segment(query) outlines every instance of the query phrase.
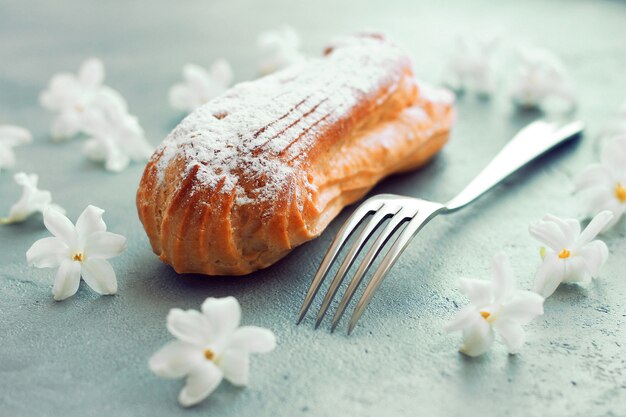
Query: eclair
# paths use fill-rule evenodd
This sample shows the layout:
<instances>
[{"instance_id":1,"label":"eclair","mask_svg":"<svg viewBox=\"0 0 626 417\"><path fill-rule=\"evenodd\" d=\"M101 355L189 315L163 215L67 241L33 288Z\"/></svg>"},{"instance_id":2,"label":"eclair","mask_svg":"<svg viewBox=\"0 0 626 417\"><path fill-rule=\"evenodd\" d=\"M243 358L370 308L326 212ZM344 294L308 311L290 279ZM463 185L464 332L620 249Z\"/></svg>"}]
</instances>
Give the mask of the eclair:
<instances>
[{"instance_id":1,"label":"eclair","mask_svg":"<svg viewBox=\"0 0 626 417\"><path fill-rule=\"evenodd\" d=\"M311 59L254 81L241 83L194 111L177 126L157 149L145 168L137 194L138 213L155 253L179 273L197 273L209 275L243 275L272 265L297 246L318 236L344 207L362 198L380 181L391 174L412 170L424 164L438 152L447 141L454 118L453 94L416 81L410 59L400 48L379 35L361 35L341 39L331 44L320 58Z\"/></svg>"}]
</instances>

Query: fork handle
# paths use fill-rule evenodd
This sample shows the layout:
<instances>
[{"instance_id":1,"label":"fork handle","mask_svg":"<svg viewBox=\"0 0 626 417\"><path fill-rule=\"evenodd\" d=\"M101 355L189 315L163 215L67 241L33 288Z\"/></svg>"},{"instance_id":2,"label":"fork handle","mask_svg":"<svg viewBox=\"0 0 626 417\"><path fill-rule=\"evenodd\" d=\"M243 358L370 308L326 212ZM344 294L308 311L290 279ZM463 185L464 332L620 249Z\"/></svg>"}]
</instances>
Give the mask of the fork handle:
<instances>
[{"instance_id":1,"label":"fork handle","mask_svg":"<svg viewBox=\"0 0 626 417\"><path fill-rule=\"evenodd\" d=\"M445 205L448 212L455 211L471 203L511 174L531 161L562 143L575 137L584 130L584 124L580 121L571 122L565 125L559 126L543 121L537 121L530 124L517 133L482 171L456 196Z\"/></svg>"}]
</instances>

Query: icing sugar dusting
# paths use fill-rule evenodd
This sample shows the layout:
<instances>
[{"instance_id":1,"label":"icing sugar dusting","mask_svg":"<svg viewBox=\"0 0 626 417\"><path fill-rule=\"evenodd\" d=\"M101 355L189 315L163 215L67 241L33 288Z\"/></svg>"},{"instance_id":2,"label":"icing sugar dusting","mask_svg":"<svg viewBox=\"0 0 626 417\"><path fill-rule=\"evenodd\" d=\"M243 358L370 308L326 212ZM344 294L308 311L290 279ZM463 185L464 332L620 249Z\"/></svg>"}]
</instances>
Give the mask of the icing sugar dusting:
<instances>
[{"instance_id":1,"label":"icing sugar dusting","mask_svg":"<svg viewBox=\"0 0 626 417\"><path fill-rule=\"evenodd\" d=\"M375 97L383 92L392 93L402 76L398 62L405 58L400 50L377 38L355 37L344 43L326 57L295 65L277 73L255 81L242 83L194 111L172 131L155 153L158 181L163 182L165 169L173 161L182 158L185 164L184 177L197 165L197 177L203 187L214 189L221 187L219 193L234 193L238 205L274 199L297 175L306 175L300 167L316 140L333 126L349 120L351 110L367 99ZM384 100L376 100L376 105L382 104Z\"/></svg>"}]
</instances>

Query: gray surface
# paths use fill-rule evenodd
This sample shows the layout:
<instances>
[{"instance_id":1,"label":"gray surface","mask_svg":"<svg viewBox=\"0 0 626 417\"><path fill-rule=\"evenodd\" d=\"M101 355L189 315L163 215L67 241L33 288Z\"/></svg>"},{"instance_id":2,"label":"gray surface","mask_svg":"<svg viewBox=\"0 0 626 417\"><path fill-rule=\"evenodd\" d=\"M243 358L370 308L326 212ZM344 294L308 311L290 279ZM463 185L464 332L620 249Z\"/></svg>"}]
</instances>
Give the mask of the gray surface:
<instances>
[{"instance_id":1,"label":"gray surface","mask_svg":"<svg viewBox=\"0 0 626 417\"><path fill-rule=\"evenodd\" d=\"M35 132L36 144L17 150L21 169L40 174L42 184L74 219L88 203L102 206L110 230L128 236L129 250L113 261L119 279L119 295L99 298L83 284L75 297L58 304L51 297L52 271L27 268L24 253L32 242L47 235L38 218L0 230L0 416L161 416L184 415L247 416L448 415L598 416L626 415L625 302L626 296L624 223L606 238L612 253L601 277L588 288L562 287L545 303L546 315L527 327L529 341L519 356L508 356L500 343L486 356L471 360L457 353L459 334L446 335L441 327L465 301L453 286L459 276L487 277L491 255L502 248L510 255L522 285L529 288L539 259L537 245L527 234L527 225L549 211L562 216L578 213L570 191L570 176L596 157L595 133L622 101L626 90L626 4L606 1L501 2L440 2L436 6L409 1L364 4L360 1L270 2L165 2L64 2L39 0L26 2L0 2L0 123L22 124ZM542 44L558 52L571 67L581 98L580 116L589 124L589 134L581 143L541 160L466 211L432 222L406 252L378 293L353 335L312 329L312 316L297 328L293 322L312 275L340 222L336 220L322 237L300 248L278 265L248 277L204 280L194 276L179 277L154 257L135 213L134 194L143 167L135 165L120 175L109 174L80 155L80 140L56 146L48 142L49 117L37 104L36 97L54 71L75 69L86 56L100 56L107 66L107 83L122 92L155 145L169 132L178 117L166 104L167 87L179 79L180 66L187 61L207 65L220 55L232 61L238 81L255 76L255 34L287 21L301 31L307 51L318 51L329 36L369 27L389 31L414 54L418 75L433 79L440 67L442 49L455 33L497 33ZM147 368L147 358L170 338L163 324L171 307L198 308L204 297L235 295L243 305L244 323L270 327L278 335L279 347L271 355L253 358L250 387L240 390L225 383L199 407L183 411L175 401L182 382L156 379ZM511 116L493 104L466 98L459 103L459 120L446 151L418 173L390 179L375 190L443 200L453 195L476 173L525 120ZM0 173L0 210L5 213L18 194L9 174Z\"/></svg>"}]
</instances>

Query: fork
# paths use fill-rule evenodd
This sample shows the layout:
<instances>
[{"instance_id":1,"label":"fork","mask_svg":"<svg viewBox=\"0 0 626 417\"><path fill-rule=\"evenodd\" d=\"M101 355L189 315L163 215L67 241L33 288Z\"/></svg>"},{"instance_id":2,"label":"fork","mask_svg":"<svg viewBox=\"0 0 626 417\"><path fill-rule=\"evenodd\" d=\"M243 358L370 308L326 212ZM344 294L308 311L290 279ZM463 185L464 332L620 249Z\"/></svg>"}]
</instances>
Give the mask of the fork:
<instances>
[{"instance_id":1,"label":"fork","mask_svg":"<svg viewBox=\"0 0 626 417\"><path fill-rule=\"evenodd\" d=\"M329 271L332 264L347 241L365 219L370 217L346 255L328 289L316 318L315 329L319 326L323 319L346 274L369 239L373 236L376 229L389 219L383 230L374 241L356 271L343 296L332 319L331 332L335 330L353 296L369 269L384 247L389 241L391 246L377 268L353 311L348 328L348 335L352 332L374 294L391 268L415 235L431 220L438 215L452 213L470 204L511 174L531 161L562 143L578 136L585 129L582 121L574 121L563 124L544 121L535 121L518 132L493 159L460 193L445 204L414 198L390 194L381 194L369 198L358 207L343 225L331 245L314 277L299 313L296 324L300 323L305 316ZM398 238L391 244L392 238L399 233ZM404 229L400 230L406 222Z\"/></svg>"}]
</instances>

